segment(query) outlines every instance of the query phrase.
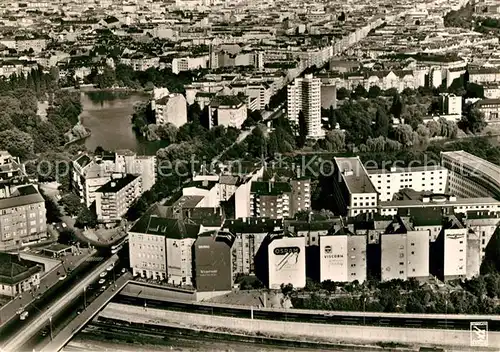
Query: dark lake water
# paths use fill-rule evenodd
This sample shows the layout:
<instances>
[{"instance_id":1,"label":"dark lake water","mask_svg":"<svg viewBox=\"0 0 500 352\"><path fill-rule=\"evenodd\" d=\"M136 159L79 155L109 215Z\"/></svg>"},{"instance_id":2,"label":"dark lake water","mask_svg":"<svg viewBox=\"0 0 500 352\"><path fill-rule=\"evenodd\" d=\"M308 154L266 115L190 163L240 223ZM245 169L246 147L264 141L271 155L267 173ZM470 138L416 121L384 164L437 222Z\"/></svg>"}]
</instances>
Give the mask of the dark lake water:
<instances>
[{"instance_id":1,"label":"dark lake water","mask_svg":"<svg viewBox=\"0 0 500 352\"><path fill-rule=\"evenodd\" d=\"M161 142L149 142L136 134L132 128L131 117L134 111L134 105L139 104L148 100L148 95L139 93L117 92L99 92L81 92L81 101L83 110L80 116L82 124L91 130L91 136L85 140L85 146L92 151L101 146L106 150L129 149L140 154L146 154L150 155L155 154L156 150L163 146Z\"/></svg>"}]
</instances>

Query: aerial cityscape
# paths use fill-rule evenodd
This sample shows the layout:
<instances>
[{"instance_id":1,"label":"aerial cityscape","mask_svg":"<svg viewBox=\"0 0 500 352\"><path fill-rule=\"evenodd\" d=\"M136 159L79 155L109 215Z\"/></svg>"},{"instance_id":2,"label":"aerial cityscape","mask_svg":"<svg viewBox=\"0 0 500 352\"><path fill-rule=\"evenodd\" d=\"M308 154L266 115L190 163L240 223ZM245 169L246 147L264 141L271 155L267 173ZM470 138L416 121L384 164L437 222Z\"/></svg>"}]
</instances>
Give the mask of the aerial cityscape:
<instances>
[{"instance_id":1,"label":"aerial cityscape","mask_svg":"<svg viewBox=\"0 0 500 352\"><path fill-rule=\"evenodd\" d=\"M265 0L0 0L0 352L164 351L500 351L500 0L297 1Z\"/></svg>"}]
</instances>

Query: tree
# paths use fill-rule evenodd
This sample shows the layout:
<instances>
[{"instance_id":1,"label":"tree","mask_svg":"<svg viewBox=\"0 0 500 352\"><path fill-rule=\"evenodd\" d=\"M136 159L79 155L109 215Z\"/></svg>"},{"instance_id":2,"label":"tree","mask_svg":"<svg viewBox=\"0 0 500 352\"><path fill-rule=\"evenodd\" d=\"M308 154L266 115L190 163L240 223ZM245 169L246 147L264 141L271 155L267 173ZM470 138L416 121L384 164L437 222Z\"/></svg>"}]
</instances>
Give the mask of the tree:
<instances>
[{"instance_id":1,"label":"tree","mask_svg":"<svg viewBox=\"0 0 500 352\"><path fill-rule=\"evenodd\" d=\"M466 129L472 133L478 133L482 131L487 125L484 115L475 105L469 105L466 109L462 119L461 123Z\"/></svg>"},{"instance_id":2,"label":"tree","mask_svg":"<svg viewBox=\"0 0 500 352\"><path fill-rule=\"evenodd\" d=\"M327 131L324 142L325 148L325 149L332 152L337 152L341 151L345 149L345 132L338 130Z\"/></svg>"},{"instance_id":3,"label":"tree","mask_svg":"<svg viewBox=\"0 0 500 352\"><path fill-rule=\"evenodd\" d=\"M370 87L368 93L368 97L371 98L375 98L379 97L382 93L382 91L380 87L375 85L375 86Z\"/></svg>"},{"instance_id":4,"label":"tree","mask_svg":"<svg viewBox=\"0 0 500 352\"><path fill-rule=\"evenodd\" d=\"M374 131L374 136L378 137L379 136L387 137L389 129L389 118L386 113L382 108L378 108L376 112L375 118Z\"/></svg>"},{"instance_id":5,"label":"tree","mask_svg":"<svg viewBox=\"0 0 500 352\"><path fill-rule=\"evenodd\" d=\"M395 134L396 140L405 146L411 146L413 143L413 131L410 125L402 124L395 127Z\"/></svg>"},{"instance_id":6,"label":"tree","mask_svg":"<svg viewBox=\"0 0 500 352\"><path fill-rule=\"evenodd\" d=\"M350 99L350 92L346 88L342 87L338 89L336 95L338 100Z\"/></svg>"},{"instance_id":7,"label":"tree","mask_svg":"<svg viewBox=\"0 0 500 352\"><path fill-rule=\"evenodd\" d=\"M355 88L355 89L352 95L352 98L356 99L363 98L367 96L367 92L365 88L360 84Z\"/></svg>"},{"instance_id":8,"label":"tree","mask_svg":"<svg viewBox=\"0 0 500 352\"><path fill-rule=\"evenodd\" d=\"M293 292L294 288L292 284L290 283L286 284L286 285L282 283L281 286L281 292L285 297L289 297L289 295Z\"/></svg>"},{"instance_id":9,"label":"tree","mask_svg":"<svg viewBox=\"0 0 500 352\"><path fill-rule=\"evenodd\" d=\"M432 120L427 123L427 127L429 131L429 137L431 137L431 138L439 135L441 130L441 127L438 121Z\"/></svg>"},{"instance_id":10,"label":"tree","mask_svg":"<svg viewBox=\"0 0 500 352\"><path fill-rule=\"evenodd\" d=\"M95 212L91 211L89 208L83 207L78 214L75 224L75 226L81 228L85 227L94 228L97 224L97 218Z\"/></svg>"},{"instance_id":11,"label":"tree","mask_svg":"<svg viewBox=\"0 0 500 352\"><path fill-rule=\"evenodd\" d=\"M305 144L307 137L308 132L307 123L304 113L301 111L299 112L298 121L298 130L297 147L302 148Z\"/></svg>"},{"instance_id":12,"label":"tree","mask_svg":"<svg viewBox=\"0 0 500 352\"><path fill-rule=\"evenodd\" d=\"M95 83L98 87L102 89L105 88L112 88L116 81L116 77L115 72L112 68L106 65L103 70L102 74L97 75L95 79Z\"/></svg>"},{"instance_id":13,"label":"tree","mask_svg":"<svg viewBox=\"0 0 500 352\"><path fill-rule=\"evenodd\" d=\"M19 157L25 159L34 152L34 140L30 134L16 129L11 129L0 132L0 149L8 151L11 155Z\"/></svg>"},{"instance_id":14,"label":"tree","mask_svg":"<svg viewBox=\"0 0 500 352\"><path fill-rule=\"evenodd\" d=\"M61 205L63 205L66 211L66 213L72 216L78 215L80 211L84 206L81 202L80 198L75 194L73 193L69 193L69 194L62 197L60 201Z\"/></svg>"},{"instance_id":15,"label":"tree","mask_svg":"<svg viewBox=\"0 0 500 352\"><path fill-rule=\"evenodd\" d=\"M177 138L178 128L174 125L170 123L168 123L163 125L159 125L156 132L158 136L161 140L167 141L170 144L175 143Z\"/></svg>"},{"instance_id":16,"label":"tree","mask_svg":"<svg viewBox=\"0 0 500 352\"><path fill-rule=\"evenodd\" d=\"M71 245L75 240L75 234L73 230L69 229L63 229L59 234L58 239L58 243L60 243L66 245Z\"/></svg>"},{"instance_id":17,"label":"tree","mask_svg":"<svg viewBox=\"0 0 500 352\"><path fill-rule=\"evenodd\" d=\"M403 103L399 94L395 94L393 97L393 100L391 108L391 112L397 120L398 119L402 116L401 115L403 110Z\"/></svg>"}]
</instances>

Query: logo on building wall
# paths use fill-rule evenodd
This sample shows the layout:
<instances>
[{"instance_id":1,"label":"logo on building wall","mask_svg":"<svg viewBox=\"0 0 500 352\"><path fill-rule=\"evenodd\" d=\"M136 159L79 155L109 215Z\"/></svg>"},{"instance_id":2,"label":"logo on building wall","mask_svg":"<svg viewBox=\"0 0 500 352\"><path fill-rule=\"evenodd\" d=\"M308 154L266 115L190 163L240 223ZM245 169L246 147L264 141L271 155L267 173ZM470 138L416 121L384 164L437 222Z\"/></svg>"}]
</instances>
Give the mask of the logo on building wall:
<instances>
[{"instance_id":1,"label":"logo on building wall","mask_svg":"<svg viewBox=\"0 0 500 352\"><path fill-rule=\"evenodd\" d=\"M332 252L332 247L330 246L325 246L325 250L324 248L325 254L328 254Z\"/></svg>"},{"instance_id":2,"label":"logo on building wall","mask_svg":"<svg viewBox=\"0 0 500 352\"><path fill-rule=\"evenodd\" d=\"M300 248L298 247L279 247L274 249L274 254L277 255L284 255L291 254L300 253Z\"/></svg>"},{"instance_id":3,"label":"logo on building wall","mask_svg":"<svg viewBox=\"0 0 500 352\"><path fill-rule=\"evenodd\" d=\"M470 322L470 346L479 347L487 347L488 345L488 322Z\"/></svg>"}]
</instances>

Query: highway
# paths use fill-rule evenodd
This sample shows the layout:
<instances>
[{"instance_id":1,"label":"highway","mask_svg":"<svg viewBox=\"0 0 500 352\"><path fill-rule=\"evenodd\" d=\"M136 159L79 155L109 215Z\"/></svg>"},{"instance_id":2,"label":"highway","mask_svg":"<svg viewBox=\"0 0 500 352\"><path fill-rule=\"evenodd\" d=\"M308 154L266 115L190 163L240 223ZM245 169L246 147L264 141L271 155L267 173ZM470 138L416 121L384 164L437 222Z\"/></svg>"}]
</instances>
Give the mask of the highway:
<instances>
[{"instance_id":1,"label":"highway","mask_svg":"<svg viewBox=\"0 0 500 352\"><path fill-rule=\"evenodd\" d=\"M334 311L328 312L293 309L288 310L280 309L253 308L253 319L274 320L328 324L351 325L383 326L392 327L449 329L456 330L470 330L470 321L487 321L489 331L500 331L500 317L494 316L449 315L384 313L364 312L342 312ZM239 307L216 304L177 301L170 299L166 301L155 299L151 299L143 295L129 295L120 293L114 297L113 302L138 306L143 306L146 300L148 307L182 312L225 316L243 318L251 318L251 308L243 306Z\"/></svg>"},{"instance_id":2,"label":"highway","mask_svg":"<svg viewBox=\"0 0 500 352\"><path fill-rule=\"evenodd\" d=\"M48 321L58 314L65 307L79 297L82 293L84 288L90 284L98 278L100 273L105 270L109 265L114 264L117 260L119 256L113 256L96 268L89 274L82 279L67 292L64 292L64 295L43 311L39 311L40 314L36 315L26 322L27 324L24 329L20 330L4 343L1 350L7 352L12 351L19 351L22 345L31 339L31 337L47 325Z\"/></svg>"},{"instance_id":3,"label":"highway","mask_svg":"<svg viewBox=\"0 0 500 352\"><path fill-rule=\"evenodd\" d=\"M129 273L128 273L118 278L109 285L106 291L97 295L86 309L83 309L80 314L75 317L70 321L63 325L62 328L52 340L39 350L43 352L51 352L60 350L66 344L70 341L72 337L92 319L112 298L116 293L118 291L122 289L133 276ZM81 304L81 300L79 300L79 304Z\"/></svg>"},{"instance_id":4,"label":"highway","mask_svg":"<svg viewBox=\"0 0 500 352\"><path fill-rule=\"evenodd\" d=\"M33 292L26 292L7 303L0 311L0 345L17 329L22 325L28 323L39 310L38 307L46 307L51 301L55 299L63 292L61 288L71 286L82 275L91 270L95 263L90 259L96 259L96 252L89 252L88 249L82 249L83 253L77 256L69 255L63 257L62 262L44 275L41 279L39 289ZM28 319L24 321L20 321L17 312L20 309L28 311L29 315ZM63 275L67 275L66 279L59 280Z\"/></svg>"}]
</instances>

